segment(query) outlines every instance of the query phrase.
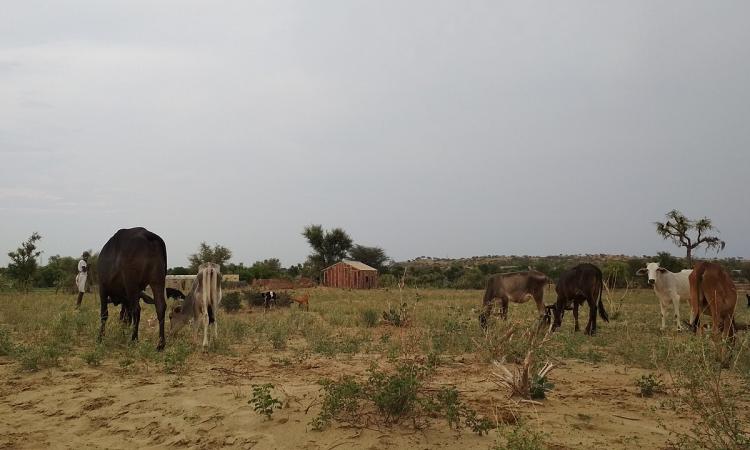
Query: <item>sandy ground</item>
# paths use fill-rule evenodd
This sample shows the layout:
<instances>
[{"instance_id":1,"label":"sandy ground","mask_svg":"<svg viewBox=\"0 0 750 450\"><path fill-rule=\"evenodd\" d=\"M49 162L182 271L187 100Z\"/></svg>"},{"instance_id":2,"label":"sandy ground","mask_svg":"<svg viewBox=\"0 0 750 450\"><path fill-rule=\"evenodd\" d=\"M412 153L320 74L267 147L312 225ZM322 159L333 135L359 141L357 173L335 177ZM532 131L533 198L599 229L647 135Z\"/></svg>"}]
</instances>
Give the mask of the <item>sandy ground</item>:
<instances>
[{"instance_id":1,"label":"sandy ground","mask_svg":"<svg viewBox=\"0 0 750 450\"><path fill-rule=\"evenodd\" d=\"M416 431L410 426L358 429L333 426L323 432L313 431L309 424L318 411L319 379L344 374L364 374L373 356L363 355L345 359L331 359L313 356L294 366L278 364L280 354L257 353L243 358L196 354L191 356L189 373L181 376L164 374L158 367L127 372L112 361L94 369L75 357L61 368L31 374L19 372L16 363L0 357L0 448L38 449L43 448L252 448L256 449L411 448L491 448L502 439L498 430L480 438L466 429L461 434L449 429L445 421L435 420L425 429ZM632 379L646 372L607 364L595 365L577 361L568 361L551 376L557 386L541 405L522 403L516 411L532 428L544 431L550 448L665 448L669 434L658 422L658 417L672 430L685 430L692 418L677 416L661 404L666 397L640 398ZM489 366L468 358L439 367L433 385L456 384L464 397L480 413L490 416L508 414L499 407L508 403L507 394L488 380ZM248 403L252 384L274 382L276 395L285 405L269 421L255 413Z\"/></svg>"}]
</instances>

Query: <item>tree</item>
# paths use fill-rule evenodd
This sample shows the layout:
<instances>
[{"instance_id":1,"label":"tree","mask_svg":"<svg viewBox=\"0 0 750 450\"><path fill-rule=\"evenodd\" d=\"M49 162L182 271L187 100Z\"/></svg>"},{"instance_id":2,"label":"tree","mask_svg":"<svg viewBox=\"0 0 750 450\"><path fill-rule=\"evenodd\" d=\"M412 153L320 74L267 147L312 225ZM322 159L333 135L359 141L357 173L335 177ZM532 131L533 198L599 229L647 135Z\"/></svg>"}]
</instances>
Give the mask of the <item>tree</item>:
<instances>
[{"instance_id":1,"label":"tree","mask_svg":"<svg viewBox=\"0 0 750 450\"><path fill-rule=\"evenodd\" d=\"M170 275L191 275L195 272L193 272L188 268L181 266L177 266L167 270L167 274Z\"/></svg>"},{"instance_id":2,"label":"tree","mask_svg":"<svg viewBox=\"0 0 750 450\"><path fill-rule=\"evenodd\" d=\"M685 268L680 260L672 255L668 252L658 252L656 259L660 267L664 268L672 272L679 272Z\"/></svg>"},{"instance_id":3,"label":"tree","mask_svg":"<svg viewBox=\"0 0 750 450\"><path fill-rule=\"evenodd\" d=\"M54 255L49 257L47 264L39 269L35 282L38 287L55 287L57 292L61 288L66 286L72 288L74 285L75 276L77 272L77 261L74 257L67 256Z\"/></svg>"},{"instance_id":4,"label":"tree","mask_svg":"<svg viewBox=\"0 0 750 450\"><path fill-rule=\"evenodd\" d=\"M12 262L8 266L7 273L10 278L16 281L16 285L20 290L27 291L34 277L37 267L37 259L42 252L36 250L37 248L36 244L41 238L40 233L34 232L16 251L7 253Z\"/></svg>"},{"instance_id":5,"label":"tree","mask_svg":"<svg viewBox=\"0 0 750 450\"><path fill-rule=\"evenodd\" d=\"M667 221L663 223L659 222L655 222L657 233L664 239L671 239L676 246L686 248L686 257L688 265L692 267L692 251L702 245L708 249L716 249L717 253L725 248L725 242L717 237L705 234L715 230L710 219L705 217L696 221L690 220L679 211L673 210L666 214ZM690 237L691 231L697 232L696 236Z\"/></svg>"},{"instance_id":6,"label":"tree","mask_svg":"<svg viewBox=\"0 0 750 450\"><path fill-rule=\"evenodd\" d=\"M279 278L282 273L282 269L280 261L276 258L273 258L255 262L250 268L251 275L253 279L262 279Z\"/></svg>"},{"instance_id":7,"label":"tree","mask_svg":"<svg viewBox=\"0 0 750 450\"><path fill-rule=\"evenodd\" d=\"M221 270L223 271L227 262L232 258L232 251L223 246L216 244L213 248L205 242L201 242L197 253L192 254L188 258L190 264L190 268L193 273L197 273L199 266L204 263L211 262L218 264Z\"/></svg>"},{"instance_id":8,"label":"tree","mask_svg":"<svg viewBox=\"0 0 750 450\"><path fill-rule=\"evenodd\" d=\"M322 225L310 225L303 230L302 234L307 240L314 252L308 256L308 261L314 273L317 273L324 268L337 262L345 258L352 245L352 240L346 232L342 228L337 228L327 231L323 230Z\"/></svg>"},{"instance_id":9,"label":"tree","mask_svg":"<svg viewBox=\"0 0 750 450\"><path fill-rule=\"evenodd\" d=\"M369 247L357 244L353 246L349 251L349 257L354 260L364 263L376 269L380 272L389 259L384 250L378 247Z\"/></svg>"}]
</instances>

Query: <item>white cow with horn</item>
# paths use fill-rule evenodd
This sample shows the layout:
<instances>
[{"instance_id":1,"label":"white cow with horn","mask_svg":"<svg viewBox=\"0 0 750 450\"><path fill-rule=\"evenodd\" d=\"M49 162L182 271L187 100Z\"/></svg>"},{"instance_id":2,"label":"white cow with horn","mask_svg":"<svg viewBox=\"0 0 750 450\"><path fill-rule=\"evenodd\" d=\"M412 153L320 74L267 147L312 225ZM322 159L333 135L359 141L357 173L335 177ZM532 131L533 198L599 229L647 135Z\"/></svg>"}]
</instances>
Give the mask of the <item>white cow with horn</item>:
<instances>
[{"instance_id":1,"label":"white cow with horn","mask_svg":"<svg viewBox=\"0 0 750 450\"><path fill-rule=\"evenodd\" d=\"M666 317L670 304L673 306L678 331L682 329L679 307L681 298L689 302L690 296L690 292L689 277L693 270L688 269L675 273L661 267L655 262L649 262L644 269L643 267L636 272L637 275L648 275L648 283L653 287L660 304L662 319L661 330L666 329Z\"/></svg>"},{"instance_id":2,"label":"white cow with horn","mask_svg":"<svg viewBox=\"0 0 750 450\"><path fill-rule=\"evenodd\" d=\"M202 321L204 327L203 347L206 351L209 342L208 331L209 325L213 323L214 339L218 336L217 328L216 315L222 295L220 265L211 262L201 264L190 292L181 305L174 308L170 314L171 333L174 334L192 319L193 323L193 339L196 340L198 328Z\"/></svg>"}]
</instances>

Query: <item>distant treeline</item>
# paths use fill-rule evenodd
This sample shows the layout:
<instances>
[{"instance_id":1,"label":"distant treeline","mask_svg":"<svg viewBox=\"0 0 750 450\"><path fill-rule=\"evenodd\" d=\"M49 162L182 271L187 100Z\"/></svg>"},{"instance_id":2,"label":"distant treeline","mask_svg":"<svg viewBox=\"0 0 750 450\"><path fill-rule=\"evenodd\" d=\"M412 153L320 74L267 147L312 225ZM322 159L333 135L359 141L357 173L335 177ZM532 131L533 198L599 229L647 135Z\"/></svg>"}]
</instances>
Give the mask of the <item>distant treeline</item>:
<instances>
[{"instance_id":1,"label":"distant treeline","mask_svg":"<svg viewBox=\"0 0 750 450\"><path fill-rule=\"evenodd\" d=\"M407 271L404 279L406 286L426 288L483 289L488 276L499 273L526 270L530 267L547 274L554 282L564 270L583 262L590 262L600 267L609 286L619 288L629 285L633 287L646 287L645 277L636 276L635 272L649 261L657 261L661 266L675 272L687 268L686 260L664 252L652 257L638 257L595 255L564 255L540 257L520 256L496 257L478 257L452 260L444 259L420 258L412 261L392 263L380 269L380 285L384 287L395 287ZM223 266L224 273L239 274L240 280L249 283L256 279L281 278L290 280L302 275L319 281L320 276L306 264L299 264L284 268L278 259L272 258L249 265L228 263ZM78 258L56 255L50 257L46 265L38 267L33 276L33 287L73 290ZM716 260L726 267L738 281L750 280L750 262L735 257ZM98 255L94 253L89 260L91 284L96 284ZM6 276L4 268L0 268L0 290L12 288L12 281ZM179 266L168 269L168 274L183 275L196 273L189 268Z\"/></svg>"},{"instance_id":2,"label":"distant treeline","mask_svg":"<svg viewBox=\"0 0 750 450\"><path fill-rule=\"evenodd\" d=\"M564 255L540 257L519 256L501 257L480 257L453 260L422 258L412 261L395 263L382 270L380 278L380 285L386 287L396 286L400 282L406 268L404 281L406 286L430 288L483 289L489 275L532 269L545 273L555 282L562 272L582 262L590 262L601 268L606 282L612 288L635 287L645 287L647 283L645 277L635 275L636 271L648 262L656 261L663 267L674 272L688 268L685 258L677 258L666 252L662 252L652 257L638 257L595 255ZM730 271L737 280L750 279L750 262L737 258L726 258L717 260Z\"/></svg>"}]
</instances>

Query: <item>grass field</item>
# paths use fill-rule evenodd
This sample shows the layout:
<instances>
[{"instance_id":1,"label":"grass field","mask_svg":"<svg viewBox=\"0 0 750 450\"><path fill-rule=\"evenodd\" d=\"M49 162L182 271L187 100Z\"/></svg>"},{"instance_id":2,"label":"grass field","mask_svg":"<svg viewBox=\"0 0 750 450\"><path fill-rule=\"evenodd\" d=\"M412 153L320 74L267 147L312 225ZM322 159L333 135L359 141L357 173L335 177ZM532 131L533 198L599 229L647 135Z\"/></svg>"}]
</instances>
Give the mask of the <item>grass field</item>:
<instances>
[{"instance_id":1,"label":"grass field","mask_svg":"<svg viewBox=\"0 0 750 450\"><path fill-rule=\"evenodd\" d=\"M494 321L488 333L483 333L476 320L483 292L447 290L389 290L353 291L310 288L310 311L281 307L268 312L243 305L239 312L218 314L219 337L205 354L192 342L188 327L160 352L155 351L157 336L153 306L144 306L139 343L129 342L130 330L117 323L117 312L111 305L105 340L97 345L98 300L87 294L81 312L73 309L74 297L46 292L0 294L0 373L5 381L0 387L0 448L82 447L97 448L169 447L340 448L554 448L746 448L750 426L750 336L742 330L723 364L717 362L717 347L709 338L674 331L674 319L662 333L658 304L651 290L629 292L617 313L609 303L610 323L599 322L598 334L592 338L573 332L572 315L566 314L562 329L531 353L538 365L548 361L558 366L546 377L551 386L544 399L521 400L494 382L492 361L504 360L509 368L517 367L527 355L536 312L534 304L510 305L508 322ZM405 326L382 324L382 312L391 307ZM737 323L750 324L750 314L742 301L737 307ZM681 315L687 319L690 310L684 303ZM581 314L583 329L588 312L585 306ZM545 303L553 302L549 291Z\"/></svg>"}]
</instances>

